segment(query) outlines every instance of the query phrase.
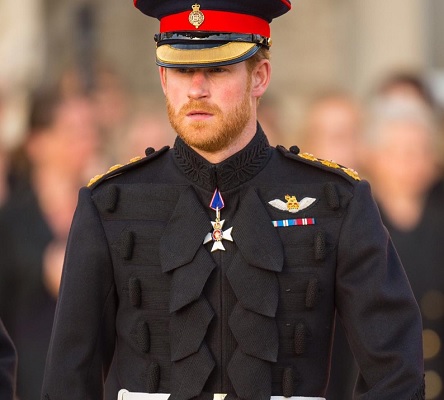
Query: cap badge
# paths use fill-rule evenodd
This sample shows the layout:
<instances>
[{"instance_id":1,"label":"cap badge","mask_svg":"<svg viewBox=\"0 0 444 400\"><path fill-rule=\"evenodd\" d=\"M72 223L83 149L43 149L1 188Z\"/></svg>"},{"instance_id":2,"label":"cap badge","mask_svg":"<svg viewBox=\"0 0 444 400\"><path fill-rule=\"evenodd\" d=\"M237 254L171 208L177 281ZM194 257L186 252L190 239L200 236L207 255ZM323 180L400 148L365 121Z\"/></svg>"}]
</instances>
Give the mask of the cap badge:
<instances>
[{"instance_id":1,"label":"cap badge","mask_svg":"<svg viewBox=\"0 0 444 400\"><path fill-rule=\"evenodd\" d=\"M203 13L200 10L200 5L196 3L192 7L193 11L189 14L189 22L197 29L199 28L202 23L203 23L205 18Z\"/></svg>"},{"instance_id":2,"label":"cap badge","mask_svg":"<svg viewBox=\"0 0 444 400\"><path fill-rule=\"evenodd\" d=\"M282 211L287 211L291 213L296 213L307 208L317 200L315 198L305 197L299 202L296 200L296 196L291 196L287 194L285 197L286 203L280 199L276 199L269 201L270 205Z\"/></svg>"}]
</instances>

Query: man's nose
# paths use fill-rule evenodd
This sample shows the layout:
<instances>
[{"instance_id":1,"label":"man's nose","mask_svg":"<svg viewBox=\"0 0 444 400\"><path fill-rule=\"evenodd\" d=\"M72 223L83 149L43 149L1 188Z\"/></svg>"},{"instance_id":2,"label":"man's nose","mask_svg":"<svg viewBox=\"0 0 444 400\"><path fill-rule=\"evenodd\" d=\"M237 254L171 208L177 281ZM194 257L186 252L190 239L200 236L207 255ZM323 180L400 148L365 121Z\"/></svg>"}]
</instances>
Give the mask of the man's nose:
<instances>
[{"instance_id":1,"label":"man's nose","mask_svg":"<svg viewBox=\"0 0 444 400\"><path fill-rule=\"evenodd\" d=\"M188 92L188 97L191 99L198 99L205 98L209 96L209 86L208 77L205 71L197 69L193 73L192 75Z\"/></svg>"}]
</instances>

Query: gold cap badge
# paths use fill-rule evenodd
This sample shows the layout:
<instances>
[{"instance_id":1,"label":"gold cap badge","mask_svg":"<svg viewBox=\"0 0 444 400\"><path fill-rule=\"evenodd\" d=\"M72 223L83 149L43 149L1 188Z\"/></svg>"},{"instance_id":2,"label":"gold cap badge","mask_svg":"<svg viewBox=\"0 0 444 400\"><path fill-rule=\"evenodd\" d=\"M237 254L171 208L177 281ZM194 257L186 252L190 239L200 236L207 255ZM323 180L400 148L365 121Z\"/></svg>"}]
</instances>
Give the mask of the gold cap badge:
<instances>
[{"instance_id":1,"label":"gold cap badge","mask_svg":"<svg viewBox=\"0 0 444 400\"><path fill-rule=\"evenodd\" d=\"M203 13L200 10L200 5L196 3L192 7L193 11L189 14L189 21L197 30L202 23L203 23L205 18Z\"/></svg>"}]
</instances>

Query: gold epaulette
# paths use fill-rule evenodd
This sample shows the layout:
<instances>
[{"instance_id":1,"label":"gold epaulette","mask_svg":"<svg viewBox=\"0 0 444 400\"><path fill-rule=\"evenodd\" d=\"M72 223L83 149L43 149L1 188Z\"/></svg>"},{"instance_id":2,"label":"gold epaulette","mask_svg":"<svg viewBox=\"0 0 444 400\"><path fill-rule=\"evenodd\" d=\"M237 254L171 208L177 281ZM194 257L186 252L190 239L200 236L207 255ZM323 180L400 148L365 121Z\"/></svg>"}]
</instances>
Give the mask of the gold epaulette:
<instances>
[{"instance_id":1,"label":"gold epaulette","mask_svg":"<svg viewBox=\"0 0 444 400\"><path fill-rule=\"evenodd\" d=\"M138 156L131 159L128 163L124 164L117 164L110 167L106 173L100 174L95 176L91 179L87 185L87 187L91 188L97 185L101 182L111 177L119 175L125 171L131 168L136 165L142 164L155 158L169 150L169 146L165 146L156 152L153 148L148 148L146 151L146 157L142 157Z\"/></svg>"},{"instance_id":2,"label":"gold epaulette","mask_svg":"<svg viewBox=\"0 0 444 400\"><path fill-rule=\"evenodd\" d=\"M360 181L361 179L356 171L350 168L345 167L333 161L321 159L316 157L312 154L308 153L300 153L297 146L292 146L289 150L282 146L277 146L277 149L285 156L292 159L302 161L306 163L312 164L321 168L325 170L330 170L334 172L340 173L342 176L351 178L356 181Z\"/></svg>"},{"instance_id":3,"label":"gold epaulette","mask_svg":"<svg viewBox=\"0 0 444 400\"><path fill-rule=\"evenodd\" d=\"M120 169L125 166L136 162L142 159L142 157L138 156L133 158L126 164L117 164L110 167L106 173L100 174L97 175L90 179L89 184L88 182L87 187L91 187L92 186L101 179L105 177L107 175Z\"/></svg>"},{"instance_id":4,"label":"gold epaulette","mask_svg":"<svg viewBox=\"0 0 444 400\"><path fill-rule=\"evenodd\" d=\"M331 160L328 160L320 159L316 157L309 153L301 153L297 155L306 160L307 160L311 161L315 163L317 162L327 167L334 169L341 170L351 177L355 180L360 181L361 179L359 176L358 172L353 169L342 166L339 164Z\"/></svg>"}]
</instances>

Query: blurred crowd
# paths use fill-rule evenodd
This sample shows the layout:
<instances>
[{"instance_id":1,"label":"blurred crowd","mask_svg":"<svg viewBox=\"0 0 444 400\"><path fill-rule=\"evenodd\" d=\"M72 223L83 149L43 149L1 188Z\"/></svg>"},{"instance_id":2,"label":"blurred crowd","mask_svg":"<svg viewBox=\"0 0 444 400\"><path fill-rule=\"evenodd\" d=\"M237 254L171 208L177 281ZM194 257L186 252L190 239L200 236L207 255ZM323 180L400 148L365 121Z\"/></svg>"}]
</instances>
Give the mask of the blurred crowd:
<instances>
[{"instance_id":1,"label":"blurred crowd","mask_svg":"<svg viewBox=\"0 0 444 400\"><path fill-rule=\"evenodd\" d=\"M18 397L22 400L40 399L40 390L61 276L65 248L72 218L75 210L79 188L87 184L90 178L117 164L126 164L131 158L144 155L145 147L157 148L174 143L174 137L161 104L156 104L151 100L131 97L125 90L116 74L108 69L97 71L97 85L92 89L85 90L78 74L71 70L66 72L57 87L40 89L31 95L26 134L18 145L9 151L5 145L0 148L0 315L18 351Z\"/></svg>"},{"instance_id":2,"label":"blurred crowd","mask_svg":"<svg viewBox=\"0 0 444 400\"><path fill-rule=\"evenodd\" d=\"M124 164L136 156L143 156L146 147L158 148L174 143L174 135L166 117L163 101L130 92L119 75L109 66L95 66L87 75L79 68L66 69L56 83L33 89L27 96L23 132L13 145L0 134L0 315L18 350L18 398L22 400L38 400L61 275L65 247L80 187L88 183L89 179L116 164ZM362 178L369 180L383 220L393 239L422 312L424 329L424 355L426 374L426 399L444 399L444 227L444 127L442 110L420 74L393 73L381 82L377 82L373 91L364 99L358 99L343 89L326 90L308 100L301 131L283 132L279 129L279 109L273 98L265 96L259 107L259 119L272 144L298 145L301 150L357 170ZM338 317L328 400L346 400L351 398L357 367L347 345L346 335ZM4 122L6 103L22 96L23 84L0 84L0 127L7 126Z\"/></svg>"},{"instance_id":3,"label":"blurred crowd","mask_svg":"<svg viewBox=\"0 0 444 400\"><path fill-rule=\"evenodd\" d=\"M444 271L442 264L444 257L444 233L443 136L442 111L434 99L431 92L419 75L397 73L390 76L377 86L366 102L360 102L349 94L339 91L325 92L315 99L308 108L302 140L302 148L321 158L330 159L359 171L360 176L371 183L374 196L379 206L382 219L392 238L403 264L423 317L424 360L426 375L426 399L444 399ZM336 329L328 400L351 399L358 368L348 347L346 333L342 328L339 314Z\"/></svg>"}]
</instances>

